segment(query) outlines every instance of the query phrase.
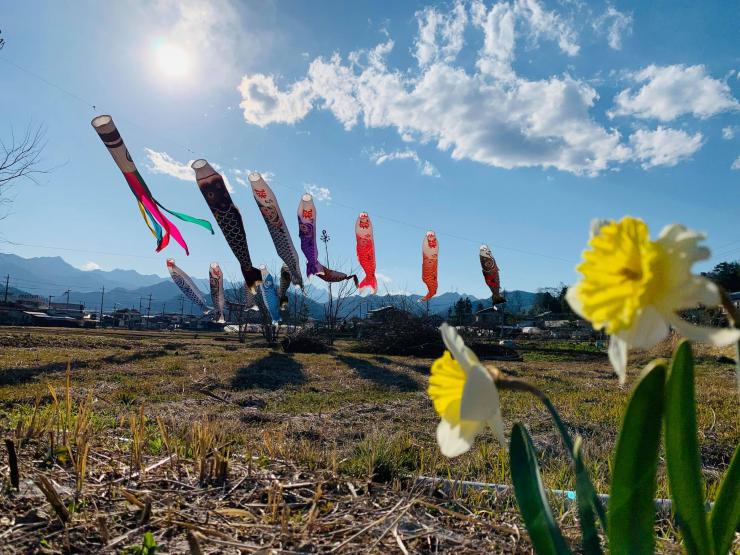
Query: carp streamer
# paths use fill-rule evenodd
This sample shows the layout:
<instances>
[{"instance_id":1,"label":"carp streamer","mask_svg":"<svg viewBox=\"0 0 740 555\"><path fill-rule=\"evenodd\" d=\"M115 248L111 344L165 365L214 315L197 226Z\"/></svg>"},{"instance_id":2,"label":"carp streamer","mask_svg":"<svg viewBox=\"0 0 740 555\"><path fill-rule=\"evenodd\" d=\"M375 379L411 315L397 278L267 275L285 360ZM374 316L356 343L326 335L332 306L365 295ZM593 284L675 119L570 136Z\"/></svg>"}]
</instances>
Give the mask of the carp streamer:
<instances>
[{"instance_id":1,"label":"carp streamer","mask_svg":"<svg viewBox=\"0 0 740 555\"><path fill-rule=\"evenodd\" d=\"M492 304L495 305L507 302L500 294L500 276L498 267L490 249L487 245L482 245L479 252L480 258L480 262L485 282L491 291L492 295Z\"/></svg>"},{"instance_id":2,"label":"carp streamer","mask_svg":"<svg viewBox=\"0 0 740 555\"><path fill-rule=\"evenodd\" d=\"M316 240L316 223L317 213L311 194L304 194L299 204L298 209L299 236L303 253L307 260L307 276L316 275L323 280L329 283L335 283L352 279L356 288L359 284L356 274L348 275L342 272L332 270L320 264L318 260L318 250Z\"/></svg>"},{"instance_id":3,"label":"carp streamer","mask_svg":"<svg viewBox=\"0 0 740 555\"><path fill-rule=\"evenodd\" d=\"M359 289L368 288L371 294L375 294L377 290L377 280L375 274L376 267L375 248L373 234L373 227L368 214L365 212L361 212L358 217L355 227L356 241L356 249L359 262L365 273L365 277L359 284Z\"/></svg>"},{"instance_id":4,"label":"carp streamer","mask_svg":"<svg viewBox=\"0 0 740 555\"><path fill-rule=\"evenodd\" d=\"M187 298L200 307L205 312L209 311L209 308L201 292L190 277L182 270L176 266L174 259L168 257L166 264L173 281L179 288Z\"/></svg>"},{"instance_id":5,"label":"carp streamer","mask_svg":"<svg viewBox=\"0 0 740 555\"><path fill-rule=\"evenodd\" d=\"M280 301L280 310L285 309L289 303L288 290L291 283L291 274L286 264L283 264L281 268L278 294Z\"/></svg>"},{"instance_id":6,"label":"carp streamer","mask_svg":"<svg viewBox=\"0 0 740 555\"><path fill-rule=\"evenodd\" d=\"M136 198L139 209L146 224L157 241L156 251L159 252L167 246L171 236L189 255L189 250L178 228L163 214L162 210L181 220L198 225L214 233L212 226L208 221L196 218L189 215L168 210L155 199L136 167L111 116L107 115L102 115L94 118L91 123L105 145L119 169L123 174L131 190Z\"/></svg>"},{"instance_id":7,"label":"carp streamer","mask_svg":"<svg viewBox=\"0 0 740 555\"><path fill-rule=\"evenodd\" d=\"M224 290L223 275L219 265L215 262L210 264L209 271L209 281L211 297L215 308L215 321L218 323L225 323L224 312Z\"/></svg>"},{"instance_id":8,"label":"carp streamer","mask_svg":"<svg viewBox=\"0 0 740 555\"><path fill-rule=\"evenodd\" d=\"M194 169L197 183L200 190L224 235L229 246L240 264L246 287L254 293L256 287L262 279L260 270L253 267L248 247L247 240L242 218L239 210L233 202L222 177L206 160L200 159L193 162L191 166Z\"/></svg>"},{"instance_id":9,"label":"carp streamer","mask_svg":"<svg viewBox=\"0 0 740 555\"><path fill-rule=\"evenodd\" d=\"M277 252L279 256L287 266L292 278L292 283L303 289L303 283L298 256L275 195L259 173L253 171L248 177L256 203L263 217Z\"/></svg>"},{"instance_id":10,"label":"carp streamer","mask_svg":"<svg viewBox=\"0 0 740 555\"><path fill-rule=\"evenodd\" d=\"M258 288L258 305L260 305L260 299L266 308L273 325L277 324L281 321L280 310L280 305L277 288L274 279L265 266L261 266L262 282Z\"/></svg>"},{"instance_id":11,"label":"carp streamer","mask_svg":"<svg viewBox=\"0 0 740 555\"><path fill-rule=\"evenodd\" d=\"M425 236L422 243L422 280L428 288L427 294L419 300L423 301L428 301L436 294L438 286L438 260L439 250L438 241L433 231L428 231Z\"/></svg>"}]
</instances>

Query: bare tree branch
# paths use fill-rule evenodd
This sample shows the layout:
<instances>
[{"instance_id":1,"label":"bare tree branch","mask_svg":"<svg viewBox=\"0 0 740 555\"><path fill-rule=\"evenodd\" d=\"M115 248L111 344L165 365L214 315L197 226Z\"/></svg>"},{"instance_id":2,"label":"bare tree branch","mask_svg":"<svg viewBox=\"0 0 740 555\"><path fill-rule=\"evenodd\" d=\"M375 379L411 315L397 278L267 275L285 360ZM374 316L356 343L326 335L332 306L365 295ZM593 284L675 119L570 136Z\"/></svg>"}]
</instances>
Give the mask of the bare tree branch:
<instances>
[{"instance_id":1,"label":"bare tree branch","mask_svg":"<svg viewBox=\"0 0 740 555\"><path fill-rule=\"evenodd\" d=\"M0 200L5 195L14 181L21 179L28 179L37 184L36 177L49 171L41 167L41 155L46 145L44 126L34 126L30 124L21 137L16 137L14 130L11 128L9 140L0 139ZM5 202L9 202L6 198Z\"/></svg>"}]
</instances>

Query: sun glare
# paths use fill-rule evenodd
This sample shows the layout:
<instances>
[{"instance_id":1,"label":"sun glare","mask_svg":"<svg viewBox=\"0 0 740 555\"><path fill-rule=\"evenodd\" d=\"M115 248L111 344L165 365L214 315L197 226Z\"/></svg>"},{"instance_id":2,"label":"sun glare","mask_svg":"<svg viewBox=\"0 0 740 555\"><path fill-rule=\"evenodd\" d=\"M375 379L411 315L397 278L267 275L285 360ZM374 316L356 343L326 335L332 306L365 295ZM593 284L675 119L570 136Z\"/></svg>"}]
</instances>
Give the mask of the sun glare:
<instances>
[{"instance_id":1,"label":"sun glare","mask_svg":"<svg viewBox=\"0 0 740 555\"><path fill-rule=\"evenodd\" d=\"M191 64L189 57L186 51L177 45L167 42L163 42L155 46L155 50L157 65L164 75L175 78L183 77L189 72Z\"/></svg>"}]
</instances>

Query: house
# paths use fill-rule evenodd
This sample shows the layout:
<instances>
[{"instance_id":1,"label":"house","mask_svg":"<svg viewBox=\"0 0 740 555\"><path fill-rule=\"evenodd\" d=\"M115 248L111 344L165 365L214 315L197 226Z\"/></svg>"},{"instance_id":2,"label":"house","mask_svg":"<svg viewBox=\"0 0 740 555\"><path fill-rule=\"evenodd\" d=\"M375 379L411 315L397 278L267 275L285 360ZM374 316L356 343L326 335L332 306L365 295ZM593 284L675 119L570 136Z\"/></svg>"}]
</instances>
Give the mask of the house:
<instances>
[{"instance_id":1,"label":"house","mask_svg":"<svg viewBox=\"0 0 740 555\"><path fill-rule=\"evenodd\" d=\"M480 326L483 327L499 326L503 324L505 319L503 309L499 310L498 306L492 306L476 311L475 314L475 323Z\"/></svg>"}]
</instances>

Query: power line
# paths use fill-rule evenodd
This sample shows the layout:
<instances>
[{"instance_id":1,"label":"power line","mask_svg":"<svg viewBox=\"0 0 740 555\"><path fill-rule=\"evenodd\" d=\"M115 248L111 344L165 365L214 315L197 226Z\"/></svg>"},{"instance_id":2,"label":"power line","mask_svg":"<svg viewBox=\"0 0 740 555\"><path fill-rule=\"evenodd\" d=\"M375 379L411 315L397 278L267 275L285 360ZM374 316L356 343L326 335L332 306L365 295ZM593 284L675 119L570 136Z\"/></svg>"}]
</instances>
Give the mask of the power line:
<instances>
[{"instance_id":1,"label":"power line","mask_svg":"<svg viewBox=\"0 0 740 555\"><path fill-rule=\"evenodd\" d=\"M462 236L445 232L438 232L439 235L476 244L487 244L496 248L527 255L550 259L574 264L576 261L543 253L492 243L482 240ZM65 88L60 86L41 75L3 57L0 57L0 61L3 61L23 72L38 79L49 86L91 107L94 111L98 112L96 104ZM152 130L125 117L121 119L146 131L162 137L173 143L178 145L195 156L195 152L187 146L161 134L161 132ZM374 214L375 218L387 221L422 231L426 231L428 227L421 226L401 220L380 215ZM333 200L335 205L356 211L361 210L356 207ZM304 194L306 191L283 185L278 186ZM118 256L128 256L142 258L155 258L135 255L118 254ZM93 251L84 251L77 249L59 249L71 251L96 253ZM17 244L24 246L36 246L40 248L46 248L42 246ZM112 253L98 252L95 254L116 254Z\"/></svg>"}]
</instances>

